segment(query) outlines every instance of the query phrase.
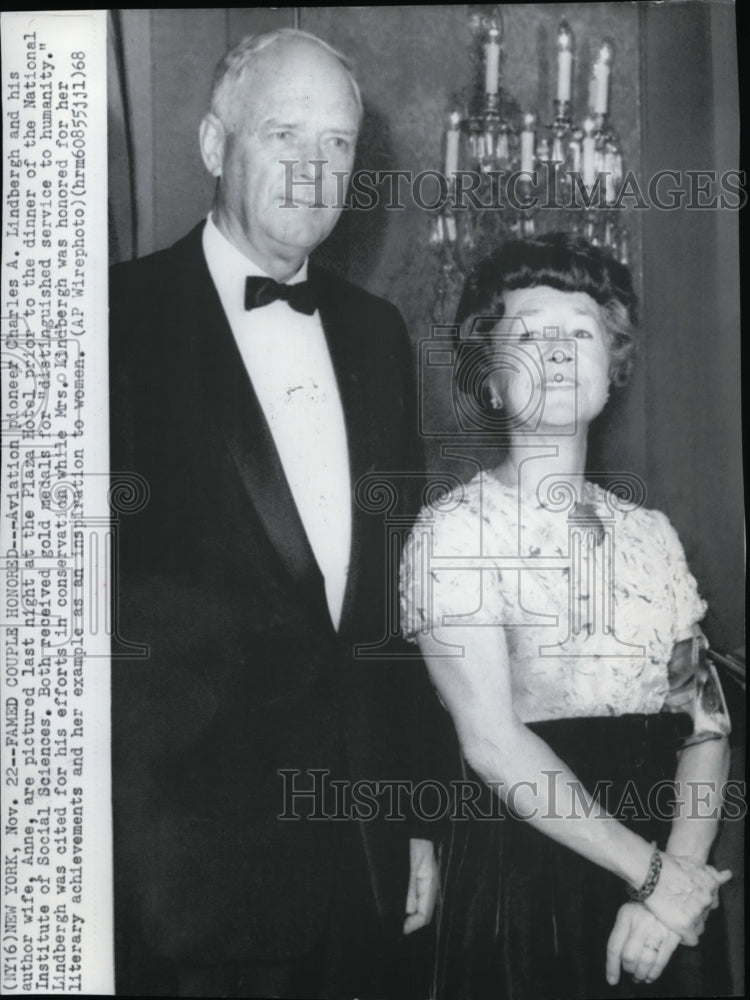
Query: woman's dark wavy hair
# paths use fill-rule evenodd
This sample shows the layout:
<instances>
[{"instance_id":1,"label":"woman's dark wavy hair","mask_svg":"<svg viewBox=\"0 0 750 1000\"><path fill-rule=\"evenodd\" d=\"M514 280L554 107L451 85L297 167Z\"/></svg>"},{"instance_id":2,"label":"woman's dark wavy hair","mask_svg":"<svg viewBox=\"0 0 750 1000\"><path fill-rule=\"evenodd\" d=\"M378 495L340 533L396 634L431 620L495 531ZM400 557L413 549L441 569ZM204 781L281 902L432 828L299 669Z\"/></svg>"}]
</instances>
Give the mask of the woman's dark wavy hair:
<instances>
[{"instance_id":1,"label":"woman's dark wavy hair","mask_svg":"<svg viewBox=\"0 0 750 1000\"><path fill-rule=\"evenodd\" d=\"M514 290L538 286L548 286L566 292L584 292L600 305L605 328L610 338L610 379L615 386L627 384L633 370L636 350L637 302L629 269L602 250L581 237L568 233L552 233L529 239L509 241L496 253L482 262L466 281L455 321L462 325L461 336L462 342L476 320L485 317L504 317L504 293Z\"/></svg>"}]
</instances>

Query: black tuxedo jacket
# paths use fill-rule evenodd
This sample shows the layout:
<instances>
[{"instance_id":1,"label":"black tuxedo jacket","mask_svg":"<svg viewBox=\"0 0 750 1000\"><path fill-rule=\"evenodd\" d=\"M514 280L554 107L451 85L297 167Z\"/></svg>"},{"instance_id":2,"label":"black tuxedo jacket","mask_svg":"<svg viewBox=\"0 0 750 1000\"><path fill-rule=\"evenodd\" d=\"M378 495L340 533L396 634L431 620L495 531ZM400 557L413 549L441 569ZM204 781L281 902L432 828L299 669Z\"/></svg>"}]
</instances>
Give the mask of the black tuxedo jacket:
<instances>
[{"instance_id":1,"label":"black tuxedo jacket","mask_svg":"<svg viewBox=\"0 0 750 1000\"><path fill-rule=\"evenodd\" d=\"M359 659L352 654L355 643L376 643L385 633L386 601L393 598L383 518L353 505L351 566L339 632L331 624L322 579L284 476L281 464L205 263L200 226L168 250L113 269L110 294L112 470L138 473L149 486L146 507L122 519L116 570L117 631L122 640L149 645L149 658L113 661L113 757L117 942L121 961L139 936L160 956L214 962L281 959L305 953L319 934L332 891L332 873L340 842L340 821L278 820L284 808L282 770L325 769L331 777L419 779L432 770L428 745L434 734L435 699L418 660ZM369 472L420 472L409 345L400 315L391 305L309 264L309 275L318 288L320 312L340 390L347 429L352 486ZM395 930L403 919L410 836L431 834L382 818L360 824L380 926ZM303 772L297 784L309 788L312 779Z\"/></svg>"}]
</instances>

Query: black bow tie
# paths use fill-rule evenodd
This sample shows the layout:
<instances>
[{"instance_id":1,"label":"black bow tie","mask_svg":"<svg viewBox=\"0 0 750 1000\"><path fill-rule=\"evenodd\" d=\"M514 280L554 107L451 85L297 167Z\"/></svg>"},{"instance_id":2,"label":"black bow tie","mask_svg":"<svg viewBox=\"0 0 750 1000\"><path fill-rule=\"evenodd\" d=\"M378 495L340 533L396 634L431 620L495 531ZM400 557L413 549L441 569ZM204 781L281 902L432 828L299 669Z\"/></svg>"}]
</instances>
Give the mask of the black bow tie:
<instances>
[{"instance_id":1,"label":"black bow tie","mask_svg":"<svg viewBox=\"0 0 750 1000\"><path fill-rule=\"evenodd\" d=\"M245 295L245 310L260 308L278 300L286 301L294 310L307 315L312 315L317 307L316 299L311 281L305 281L294 284L281 284L270 278L259 276L250 276L246 278Z\"/></svg>"}]
</instances>

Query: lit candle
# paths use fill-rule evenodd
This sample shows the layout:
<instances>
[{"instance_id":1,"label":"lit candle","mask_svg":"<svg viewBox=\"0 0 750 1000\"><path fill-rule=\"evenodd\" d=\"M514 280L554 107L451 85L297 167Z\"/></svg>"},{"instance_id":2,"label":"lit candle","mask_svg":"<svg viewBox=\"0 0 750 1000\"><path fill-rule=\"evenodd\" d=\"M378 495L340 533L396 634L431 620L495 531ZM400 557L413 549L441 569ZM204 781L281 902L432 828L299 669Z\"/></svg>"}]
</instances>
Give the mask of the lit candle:
<instances>
[{"instance_id":1,"label":"lit candle","mask_svg":"<svg viewBox=\"0 0 750 1000\"><path fill-rule=\"evenodd\" d=\"M489 31L487 43L485 45L485 93L489 95L496 95L498 91L499 75L500 43L500 34L497 27L492 27Z\"/></svg>"},{"instance_id":2,"label":"lit candle","mask_svg":"<svg viewBox=\"0 0 750 1000\"><path fill-rule=\"evenodd\" d=\"M595 139L593 134L595 126L594 121L590 118L586 118L583 124L584 136L582 143L582 177L584 185L587 187L593 186L595 179Z\"/></svg>"},{"instance_id":3,"label":"lit candle","mask_svg":"<svg viewBox=\"0 0 750 1000\"><path fill-rule=\"evenodd\" d=\"M579 130L576 130L569 144L569 148L571 163L571 168L573 172L581 172L581 141L582 135Z\"/></svg>"},{"instance_id":4,"label":"lit candle","mask_svg":"<svg viewBox=\"0 0 750 1000\"><path fill-rule=\"evenodd\" d=\"M594 113L594 111L598 86L598 73L597 64L595 64L589 81L588 98L588 108L591 113Z\"/></svg>"},{"instance_id":5,"label":"lit candle","mask_svg":"<svg viewBox=\"0 0 750 1000\"><path fill-rule=\"evenodd\" d=\"M460 133L459 125L460 121L460 115L454 111L450 116L450 127L447 131L446 136L446 149L445 172L446 177L450 178L458 168L458 160Z\"/></svg>"},{"instance_id":6,"label":"lit candle","mask_svg":"<svg viewBox=\"0 0 750 1000\"><path fill-rule=\"evenodd\" d=\"M557 99L561 101L570 101L571 94L572 62L573 57L572 48L572 34L566 22L562 21L558 30L557 38L558 54Z\"/></svg>"},{"instance_id":7,"label":"lit candle","mask_svg":"<svg viewBox=\"0 0 750 1000\"><path fill-rule=\"evenodd\" d=\"M534 149L536 116L531 113L527 113L524 117L524 128L520 135L521 153L521 170L531 172L534 166Z\"/></svg>"},{"instance_id":8,"label":"lit candle","mask_svg":"<svg viewBox=\"0 0 750 1000\"><path fill-rule=\"evenodd\" d=\"M614 159L614 165L613 170L615 183L619 184L622 180L623 175L622 168L622 157L616 146L614 148L615 152Z\"/></svg>"},{"instance_id":9,"label":"lit candle","mask_svg":"<svg viewBox=\"0 0 750 1000\"><path fill-rule=\"evenodd\" d=\"M608 104L608 94L609 80L612 57L612 48L608 43L604 43L601 48L599 54L595 67L595 71L597 82L595 94L594 113L602 115L607 114Z\"/></svg>"}]
</instances>

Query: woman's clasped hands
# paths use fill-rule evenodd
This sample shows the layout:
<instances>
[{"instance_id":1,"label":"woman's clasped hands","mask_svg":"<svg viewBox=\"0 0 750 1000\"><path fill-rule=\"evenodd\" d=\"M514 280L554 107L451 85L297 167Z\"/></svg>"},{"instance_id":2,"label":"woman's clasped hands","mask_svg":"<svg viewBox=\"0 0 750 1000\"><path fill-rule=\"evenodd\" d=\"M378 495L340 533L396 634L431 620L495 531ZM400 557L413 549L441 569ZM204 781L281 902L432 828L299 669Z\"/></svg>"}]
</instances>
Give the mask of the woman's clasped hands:
<instances>
[{"instance_id":1,"label":"woman's clasped hands","mask_svg":"<svg viewBox=\"0 0 750 1000\"><path fill-rule=\"evenodd\" d=\"M634 980L649 983L653 982L660 976L680 941L679 935L662 924L642 903L628 902L620 907L607 945L606 962L606 979L611 986L619 982L620 970L633 976Z\"/></svg>"},{"instance_id":2,"label":"woman's clasped hands","mask_svg":"<svg viewBox=\"0 0 750 1000\"><path fill-rule=\"evenodd\" d=\"M710 865L703 864L693 858L662 853L662 866L659 879L651 895L643 902L629 902L620 907L607 945L606 974L608 982L613 985L619 981L620 970L632 975L634 980L651 983L659 977L679 943L692 946L697 944L709 912L719 906L719 888L732 878L730 870L720 872Z\"/></svg>"}]
</instances>

